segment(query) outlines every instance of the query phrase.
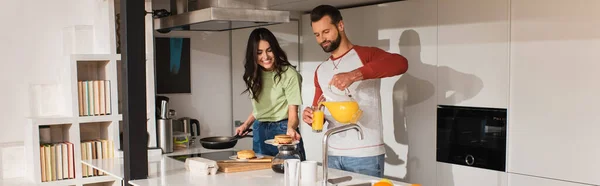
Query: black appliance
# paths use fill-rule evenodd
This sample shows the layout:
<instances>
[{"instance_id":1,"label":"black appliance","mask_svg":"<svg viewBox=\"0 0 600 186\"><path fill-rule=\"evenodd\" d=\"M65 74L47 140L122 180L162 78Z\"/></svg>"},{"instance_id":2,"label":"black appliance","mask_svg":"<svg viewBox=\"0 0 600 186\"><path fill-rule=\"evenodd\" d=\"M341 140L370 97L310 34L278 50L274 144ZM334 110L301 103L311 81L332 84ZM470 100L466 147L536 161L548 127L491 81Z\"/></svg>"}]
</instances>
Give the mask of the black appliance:
<instances>
[{"instance_id":1,"label":"black appliance","mask_svg":"<svg viewBox=\"0 0 600 186\"><path fill-rule=\"evenodd\" d=\"M436 153L437 161L447 163L500 171L504 172L506 163L506 143L507 113L507 109L495 108L465 107L456 106L438 105L437 110L437 146Z\"/></svg>"},{"instance_id":2,"label":"black appliance","mask_svg":"<svg viewBox=\"0 0 600 186\"><path fill-rule=\"evenodd\" d=\"M185 162L185 159L192 157L200 157L208 159L217 161L222 160L230 160L229 156L230 157L234 155L237 155L237 151L217 151L219 152L214 152L200 153L192 154L178 155L168 156L179 161Z\"/></svg>"}]
</instances>

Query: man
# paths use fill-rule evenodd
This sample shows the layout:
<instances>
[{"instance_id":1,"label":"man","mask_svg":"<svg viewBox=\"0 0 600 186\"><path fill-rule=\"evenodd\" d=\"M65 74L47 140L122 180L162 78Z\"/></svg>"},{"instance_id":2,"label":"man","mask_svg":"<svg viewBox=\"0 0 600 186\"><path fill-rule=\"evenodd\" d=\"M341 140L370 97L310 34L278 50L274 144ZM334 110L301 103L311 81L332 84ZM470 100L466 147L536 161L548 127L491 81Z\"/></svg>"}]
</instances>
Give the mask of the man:
<instances>
[{"instance_id":1,"label":"man","mask_svg":"<svg viewBox=\"0 0 600 186\"><path fill-rule=\"evenodd\" d=\"M353 99L357 101L363 113L357 124L363 128L364 140L359 140L357 131L348 131L332 135L328 149L328 167L363 174L379 177L383 177L384 167L385 151L382 134L382 128L380 88L380 79L399 75L405 73L408 68L407 60L403 56L386 52L378 48L354 45L350 42L345 33L344 23L341 14L337 8L329 5L320 5L311 11L311 24L316 40L320 44L324 51L331 54L329 58L318 66L314 74L315 93L312 106L317 106L320 97L324 94L327 101L336 101L336 96L327 95L343 94L346 90L351 93ZM312 124L312 108L308 107L303 110L303 120L310 125ZM326 111L325 120L329 123L328 128L332 128L343 125L334 120Z\"/></svg>"}]
</instances>

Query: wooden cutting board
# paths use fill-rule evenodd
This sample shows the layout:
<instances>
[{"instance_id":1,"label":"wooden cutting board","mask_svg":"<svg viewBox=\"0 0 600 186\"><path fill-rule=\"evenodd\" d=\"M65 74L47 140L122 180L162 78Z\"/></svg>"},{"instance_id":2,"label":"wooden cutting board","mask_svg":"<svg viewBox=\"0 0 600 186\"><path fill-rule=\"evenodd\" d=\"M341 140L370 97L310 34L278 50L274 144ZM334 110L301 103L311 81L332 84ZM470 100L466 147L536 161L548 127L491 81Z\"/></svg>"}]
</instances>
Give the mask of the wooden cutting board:
<instances>
[{"instance_id":1,"label":"wooden cutting board","mask_svg":"<svg viewBox=\"0 0 600 186\"><path fill-rule=\"evenodd\" d=\"M219 167L218 171L221 172L230 173L237 172L250 171L257 170L270 169L271 167L271 162L264 163L248 162L242 162L230 163L220 162L218 161L217 163ZM274 157L268 156L266 156L261 159L271 159Z\"/></svg>"}]
</instances>

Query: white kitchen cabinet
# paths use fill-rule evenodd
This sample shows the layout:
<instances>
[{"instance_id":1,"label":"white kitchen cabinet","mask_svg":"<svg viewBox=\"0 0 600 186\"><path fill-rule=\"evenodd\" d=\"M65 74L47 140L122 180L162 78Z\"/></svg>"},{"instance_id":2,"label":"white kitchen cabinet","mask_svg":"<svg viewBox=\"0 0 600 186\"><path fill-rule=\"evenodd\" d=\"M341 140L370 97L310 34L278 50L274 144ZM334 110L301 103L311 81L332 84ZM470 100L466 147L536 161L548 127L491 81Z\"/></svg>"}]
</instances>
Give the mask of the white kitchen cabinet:
<instances>
[{"instance_id":1,"label":"white kitchen cabinet","mask_svg":"<svg viewBox=\"0 0 600 186\"><path fill-rule=\"evenodd\" d=\"M558 180L536 177L524 175L514 174L508 174L508 186L589 186L589 185L577 183L569 182Z\"/></svg>"},{"instance_id":2,"label":"white kitchen cabinet","mask_svg":"<svg viewBox=\"0 0 600 186\"><path fill-rule=\"evenodd\" d=\"M471 0L439 0L438 49L438 104L461 106L507 108L508 97L509 65L508 67L509 15L508 0L489 0L485 1Z\"/></svg>"},{"instance_id":3,"label":"white kitchen cabinet","mask_svg":"<svg viewBox=\"0 0 600 186\"><path fill-rule=\"evenodd\" d=\"M437 162L437 186L507 186L507 173L503 172L471 167L466 166L443 163Z\"/></svg>"},{"instance_id":4,"label":"white kitchen cabinet","mask_svg":"<svg viewBox=\"0 0 600 186\"><path fill-rule=\"evenodd\" d=\"M526 1L511 1L511 31L510 100L508 136L508 172L595 185L600 184L598 169L600 165L599 131L600 131L599 103L600 87L594 82L600 78L599 68L600 50L600 12L597 11L600 6L600 1L578 0L571 1L547 0L530 0Z\"/></svg>"},{"instance_id":5,"label":"white kitchen cabinet","mask_svg":"<svg viewBox=\"0 0 600 186\"><path fill-rule=\"evenodd\" d=\"M247 93L241 94L247 88L242 78L245 69L244 66L247 43L250 34L255 28L247 28L245 29L232 30L231 46L232 66L231 65L232 75L232 86L233 116L233 121L244 122L252 111L252 104ZM299 61L298 55L299 49L298 36L299 38L298 27L298 21L291 20L289 23L266 26L266 28L273 32L282 48L286 52L289 62L298 67ZM245 138L239 141L235 148L242 149L252 149L252 142L251 138Z\"/></svg>"}]
</instances>

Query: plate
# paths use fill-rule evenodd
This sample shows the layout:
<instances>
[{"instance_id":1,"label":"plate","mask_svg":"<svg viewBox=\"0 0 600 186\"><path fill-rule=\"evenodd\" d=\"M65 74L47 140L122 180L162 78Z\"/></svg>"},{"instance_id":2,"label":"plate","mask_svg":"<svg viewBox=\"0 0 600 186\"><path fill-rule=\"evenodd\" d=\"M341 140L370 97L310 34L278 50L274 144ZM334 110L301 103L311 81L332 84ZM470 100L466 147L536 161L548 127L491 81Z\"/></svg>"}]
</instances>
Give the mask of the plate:
<instances>
[{"instance_id":1,"label":"plate","mask_svg":"<svg viewBox=\"0 0 600 186\"><path fill-rule=\"evenodd\" d=\"M263 141L267 144L274 145L274 146L289 145L295 145L299 144L299 141L292 141L292 143L290 144L279 144L274 142L274 139L271 139Z\"/></svg>"},{"instance_id":2,"label":"plate","mask_svg":"<svg viewBox=\"0 0 600 186\"><path fill-rule=\"evenodd\" d=\"M239 159L238 160L237 155L233 155L229 157L229 159L234 160L241 161L245 161L249 159ZM254 158L251 159L260 159L264 157L263 155L259 154L255 154L256 157Z\"/></svg>"}]
</instances>

